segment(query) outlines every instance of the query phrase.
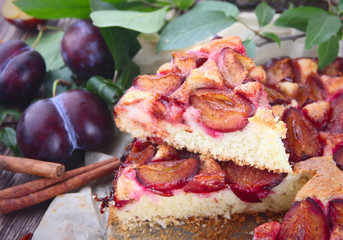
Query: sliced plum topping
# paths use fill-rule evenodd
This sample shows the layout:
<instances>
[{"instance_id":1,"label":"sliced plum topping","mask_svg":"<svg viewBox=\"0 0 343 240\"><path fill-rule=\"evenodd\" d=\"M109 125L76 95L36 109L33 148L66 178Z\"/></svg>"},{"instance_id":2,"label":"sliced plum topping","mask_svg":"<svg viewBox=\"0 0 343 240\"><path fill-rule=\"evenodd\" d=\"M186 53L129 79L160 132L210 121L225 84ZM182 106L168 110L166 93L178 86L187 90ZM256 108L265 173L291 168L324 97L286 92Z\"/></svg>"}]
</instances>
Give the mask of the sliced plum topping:
<instances>
[{"instance_id":1,"label":"sliced plum topping","mask_svg":"<svg viewBox=\"0 0 343 240\"><path fill-rule=\"evenodd\" d=\"M327 126L328 131L332 132L333 133L343 133L343 94L342 94L335 98L331 104L332 110L331 115L330 113L330 118L329 122Z\"/></svg>"},{"instance_id":2,"label":"sliced plum topping","mask_svg":"<svg viewBox=\"0 0 343 240\"><path fill-rule=\"evenodd\" d=\"M338 225L339 225L343 226L343 199L337 199L330 201L328 209L328 216L331 227L333 229Z\"/></svg>"},{"instance_id":3,"label":"sliced plum topping","mask_svg":"<svg viewBox=\"0 0 343 240\"><path fill-rule=\"evenodd\" d=\"M286 113L284 119L285 124L286 122L287 131L286 138L283 140L285 145L286 150L290 155L290 161L297 162L312 157L320 156L323 151L323 144L319 138L319 134L317 130L310 120L307 119L301 110L294 108L290 108Z\"/></svg>"},{"instance_id":4,"label":"sliced plum topping","mask_svg":"<svg viewBox=\"0 0 343 240\"><path fill-rule=\"evenodd\" d=\"M332 62L329 66L320 71L320 74L331 76L343 76L343 58L336 58L336 60Z\"/></svg>"},{"instance_id":5,"label":"sliced plum topping","mask_svg":"<svg viewBox=\"0 0 343 240\"><path fill-rule=\"evenodd\" d=\"M281 223L272 221L273 222L267 222L259 226L254 229L254 236L253 240L276 240L280 229L280 224Z\"/></svg>"},{"instance_id":6,"label":"sliced plum topping","mask_svg":"<svg viewBox=\"0 0 343 240\"><path fill-rule=\"evenodd\" d=\"M145 91L152 91L157 93L163 96L167 96L174 91L180 86L183 81L180 75L179 75L175 73L169 73L165 75L141 75L134 79L133 83L133 87L134 86L139 89Z\"/></svg>"},{"instance_id":7,"label":"sliced plum topping","mask_svg":"<svg viewBox=\"0 0 343 240\"><path fill-rule=\"evenodd\" d=\"M265 68L267 76L267 85L274 85L279 82L285 79L289 81L294 81L295 79L294 68L293 70L292 62L290 58L276 58L272 59L266 63Z\"/></svg>"},{"instance_id":8,"label":"sliced plum topping","mask_svg":"<svg viewBox=\"0 0 343 240\"><path fill-rule=\"evenodd\" d=\"M225 172L221 167L215 160L207 158L202 160L198 174L193 177L187 184L184 188L184 191L191 192L199 193L203 193L217 191L224 188L226 186L225 179Z\"/></svg>"},{"instance_id":9,"label":"sliced plum topping","mask_svg":"<svg viewBox=\"0 0 343 240\"><path fill-rule=\"evenodd\" d=\"M290 101L284 94L277 90L273 88L265 86L264 89L265 93L266 91L268 101L271 105L280 104L289 103Z\"/></svg>"},{"instance_id":10,"label":"sliced plum topping","mask_svg":"<svg viewBox=\"0 0 343 240\"><path fill-rule=\"evenodd\" d=\"M191 105L201 111L201 120L204 125L210 128L223 132L230 132L242 129L248 124L248 118L252 116L255 111L255 107L249 100L244 98L230 90L224 91L209 89L200 89L195 92L190 98Z\"/></svg>"},{"instance_id":11,"label":"sliced plum topping","mask_svg":"<svg viewBox=\"0 0 343 240\"><path fill-rule=\"evenodd\" d=\"M232 50L228 48L224 48L220 54L218 60L218 66L224 78L225 83L228 87L232 88L240 84L244 81L248 74L247 68L248 69L254 66L252 59L249 58L245 56L240 55Z\"/></svg>"},{"instance_id":12,"label":"sliced plum topping","mask_svg":"<svg viewBox=\"0 0 343 240\"><path fill-rule=\"evenodd\" d=\"M150 161L154 156L156 152L156 148L155 147L152 143L148 142L143 142L140 140L135 140L129 147L126 152L123 156L121 160L124 161L124 166L126 166L132 164L145 165L149 163Z\"/></svg>"},{"instance_id":13,"label":"sliced plum topping","mask_svg":"<svg viewBox=\"0 0 343 240\"><path fill-rule=\"evenodd\" d=\"M189 75L190 71L195 68L197 67L195 59L189 54L180 52L174 52L173 54L172 52L173 58L173 63L180 69L183 74Z\"/></svg>"},{"instance_id":14,"label":"sliced plum topping","mask_svg":"<svg viewBox=\"0 0 343 240\"><path fill-rule=\"evenodd\" d=\"M336 226L333 230L330 236L330 240L342 240L343 236L343 225L336 225Z\"/></svg>"},{"instance_id":15,"label":"sliced plum topping","mask_svg":"<svg viewBox=\"0 0 343 240\"><path fill-rule=\"evenodd\" d=\"M270 172L266 170L261 170L253 167L247 166L240 166L230 161L223 164L223 168L226 172L227 176L227 181L231 189L235 194L239 198L243 201L250 202L261 202L261 199L267 196L270 192L273 187L278 185L285 178L286 174L282 174L273 172Z\"/></svg>"},{"instance_id":16,"label":"sliced plum topping","mask_svg":"<svg viewBox=\"0 0 343 240\"><path fill-rule=\"evenodd\" d=\"M137 176L137 180L144 186L153 191L160 194L168 196L172 195L171 190L180 188L184 186L198 171L200 166L199 160L194 158L188 158L190 159L185 159L173 161L167 161L152 163L148 165L141 166L136 169Z\"/></svg>"},{"instance_id":17,"label":"sliced plum topping","mask_svg":"<svg viewBox=\"0 0 343 240\"><path fill-rule=\"evenodd\" d=\"M304 84L307 80L309 76L314 74L316 75L318 70L318 66L316 62L312 59L308 58L297 58L292 60L292 65L294 69L295 76L298 82L299 82L302 84Z\"/></svg>"},{"instance_id":18,"label":"sliced plum topping","mask_svg":"<svg viewBox=\"0 0 343 240\"><path fill-rule=\"evenodd\" d=\"M319 101L308 104L304 108L303 106L303 110L306 115L315 125L316 126L320 129L324 126L329 118L329 114L331 109L330 103L327 101Z\"/></svg>"},{"instance_id":19,"label":"sliced plum topping","mask_svg":"<svg viewBox=\"0 0 343 240\"><path fill-rule=\"evenodd\" d=\"M341 146L335 150L333 157L334 160L338 168L343 171L343 145Z\"/></svg>"},{"instance_id":20,"label":"sliced plum topping","mask_svg":"<svg viewBox=\"0 0 343 240\"><path fill-rule=\"evenodd\" d=\"M158 145L156 153L151 162L156 162L165 161L176 160L181 159L177 150L173 147L169 145L165 144L160 144L162 145Z\"/></svg>"},{"instance_id":21,"label":"sliced plum topping","mask_svg":"<svg viewBox=\"0 0 343 240\"><path fill-rule=\"evenodd\" d=\"M308 103L310 103L316 101L325 100L327 96L327 92L325 86L317 75L312 75L307 78L307 79L306 83L301 87L299 89L296 96L296 100L298 101L299 106L302 106Z\"/></svg>"},{"instance_id":22,"label":"sliced plum topping","mask_svg":"<svg viewBox=\"0 0 343 240\"><path fill-rule=\"evenodd\" d=\"M304 200L295 202L292 207L287 213L281 225L281 228L278 237L279 240L294 239L324 239L322 240L329 239L329 226L326 218L324 213L319 205L312 199L308 197Z\"/></svg>"}]
</instances>

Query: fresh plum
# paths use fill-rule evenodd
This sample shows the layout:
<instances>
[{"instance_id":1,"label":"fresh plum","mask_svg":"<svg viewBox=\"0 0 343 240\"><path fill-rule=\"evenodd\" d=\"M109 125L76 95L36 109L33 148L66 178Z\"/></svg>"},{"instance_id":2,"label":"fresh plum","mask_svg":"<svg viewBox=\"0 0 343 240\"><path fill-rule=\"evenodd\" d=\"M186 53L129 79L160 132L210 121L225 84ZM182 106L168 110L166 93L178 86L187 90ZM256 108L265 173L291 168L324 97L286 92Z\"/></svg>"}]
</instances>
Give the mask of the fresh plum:
<instances>
[{"instance_id":1,"label":"fresh plum","mask_svg":"<svg viewBox=\"0 0 343 240\"><path fill-rule=\"evenodd\" d=\"M19 104L24 105L30 102L39 89L45 77L46 67L44 60L40 54L32 49L26 44L18 40L13 40L2 44L0 44L0 102L16 105Z\"/></svg>"},{"instance_id":2,"label":"fresh plum","mask_svg":"<svg viewBox=\"0 0 343 240\"><path fill-rule=\"evenodd\" d=\"M281 225L281 228L278 237L279 240L294 239L303 239L301 240L310 239L318 239L329 240L329 229L328 222L326 218L324 213L319 205L312 199L309 197L301 201L297 201L293 204L292 208L288 211Z\"/></svg>"},{"instance_id":3,"label":"fresh plum","mask_svg":"<svg viewBox=\"0 0 343 240\"><path fill-rule=\"evenodd\" d=\"M265 198L270 192L273 187L278 185L285 178L286 174L270 172L267 170L262 170L249 166L240 166L236 164L231 161L223 163L222 167L226 171L227 181L231 189L235 194L239 198L243 201L250 202L261 202L261 198Z\"/></svg>"},{"instance_id":4,"label":"fresh plum","mask_svg":"<svg viewBox=\"0 0 343 240\"><path fill-rule=\"evenodd\" d=\"M247 99L237 94L230 90L223 91L219 90L211 89L198 89L195 93L191 95L190 99L191 105L201 111L201 119L205 126L223 132L230 132L242 129L248 124L248 117L252 116L255 112L255 108L253 104Z\"/></svg>"},{"instance_id":5,"label":"fresh plum","mask_svg":"<svg viewBox=\"0 0 343 240\"><path fill-rule=\"evenodd\" d=\"M55 162L66 163L75 150L96 150L100 149L114 137L114 123L111 115L107 108L106 104L98 97L90 93L83 90L72 90L63 93L53 98L40 100L30 105L24 112L17 126L17 141L20 150L25 157Z\"/></svg>"},{"instance_id":6,"label":"fresh plum","mask_svg":"<svg viewBox=\"0 0 343 240\"><path fill-rule=\"evenodd\" d=\"M94 26L90 20L78 20L68 28L65 33L62 40L61 49L62 56L65 63L70 68L72 72L82 79L87 79L92 76L97 75L107 78L113 78L114 74L114 62L111 54L98 28Z\"/></svg>"},{"instance_id":7,"label":"fresh plum","mask_svg":"<svg viewBox=\"0 0 343 240\"><path fill-rule=\"evenodd\" d=\"M290 160L294 162L298 162L302 160L312 157L320 156L323 151L323 144L319 138L319 134L317 130L310 120L306 118L306 117L301 110L292 107L287 111L283 120L286 124L288 130L284 142L286 150L290 155Z\"/></svg>"}]
</instances>

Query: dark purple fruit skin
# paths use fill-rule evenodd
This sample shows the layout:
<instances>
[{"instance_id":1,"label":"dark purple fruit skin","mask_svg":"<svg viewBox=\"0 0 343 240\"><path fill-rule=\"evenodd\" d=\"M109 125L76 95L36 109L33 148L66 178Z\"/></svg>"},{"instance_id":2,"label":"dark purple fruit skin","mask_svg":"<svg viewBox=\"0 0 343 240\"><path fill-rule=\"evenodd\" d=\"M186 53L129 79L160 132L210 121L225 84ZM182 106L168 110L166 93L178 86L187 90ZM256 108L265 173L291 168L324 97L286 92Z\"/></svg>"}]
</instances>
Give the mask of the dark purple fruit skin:
<instances>
[{"instance_id":1,"label":"dark purple fruit skin","mask_svg":"<svg viewBox=\"0 0 343 240\"><path fill-rule=\"evenodd\" d=\"M107 142L113 138L114 132L114 125L113 118L107 109L107 105L98 97L84 90L72 90L63 93L55 97L55 102L57 102L60 107L60 109L64 114L70 126L74 129L77 148L91 150L96 150L104 146Z\"/></svg>"},{"instance_id":2,"label":"dark purple fruit skin","mask_svg":"<svg viewBox=\"0 0 343 240\"><path fill-rule=\"evenodd\" d=\"M35 95L39 89L44 79L46 70L45 62L41 55L22 42L17 40L13 40L2 44L0 44L0 102L10 104L28 103Z\"/></svg>"},{"instance_id":3,"label":"dark purple fruit skin","mask_svg":"<svg viewBox=\"0 0 343 240\"><path fill-rule=\"evenodd\" d=\"M73 149L73 145L69 138L67 130L62 119L60 118L57 110L50 99L43 99L31 104L24 112L17 126L16 132L17 134L17 142L20 150L25 157L29 158L45 160L47 161L64 163L64 160L68 158L71 154Z\"/></svg>"},{"instance_id":4,"label":"dark purple fruit skin","mask_svg":"<svg viewBox=\"0 0 343 240\"><path fill-rule=\"evenodd\" d=\"M114 74L114 62L111 54L103 38L99 29L93 25L90 20L78 20L66 30L62 40L61 49L62 56L66 64L71 70L74 73L81 79L87 79L92 76L98 75L107 78L113 78Z\"/></svg>"},{"instance_id":5,"label":"dark purple fruit skin","mask_svg":"<svg viewBox=\"0 0 343 240\"><path fill-rule=\"evenodd\" d=\"M75 149L88 150L99 150L114 138L114 121L104 102L98 97L84 90L72 90L63 93L53 98L38 101L30 105L24 112L17 126L17 140L19 149L25 157L66 164Z\"/></svg>"}]
</instances>

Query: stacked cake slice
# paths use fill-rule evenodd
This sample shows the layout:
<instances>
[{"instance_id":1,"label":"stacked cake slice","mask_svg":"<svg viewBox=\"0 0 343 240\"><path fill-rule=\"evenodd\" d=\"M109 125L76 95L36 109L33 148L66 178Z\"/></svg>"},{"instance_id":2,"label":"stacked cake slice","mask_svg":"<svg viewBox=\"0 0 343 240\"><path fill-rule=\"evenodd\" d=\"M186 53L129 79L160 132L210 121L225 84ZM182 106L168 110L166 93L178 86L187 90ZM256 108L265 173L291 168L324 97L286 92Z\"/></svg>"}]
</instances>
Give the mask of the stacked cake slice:
<instances>
[{"instance_id":1,"label":"stacked cake slice","mask_svg":"<svg viewBox=\"0 0 343 240\"><path fill-rule=\"evenodd\" d=\"M285 124L274 117L265 92L260 81L265 77L261 68L257 68L247 55L239 38L233 37L216 39L185 53L174 53L171 62L161 66L155 75L140 75L133 81L133 85L121 99L114 109L115 119L117 125L120 130L131 133L134 137L149 138L156 142L164 142L178 149L184 149L221 161L233 161L239 165L246 165L278 172L292 172L282 141L286 133Z\"/></svg>"},{"instance_id":2,"label":"stacked cake slice","mask_svg":"<svg viewBox=\"0 0 343 240\"><path fill-rule=\"evenodd\" d=\"M282 140L286 135L285 123L274 117L261 81L265 78L265 71L260 67L256 67L251 59L247 56L240 39L236 37L227 37L213 40L201 46L184 53L174 53L171 62L162 65L155 75L140 75L133 81L133 85L124 95L114 108L115 120L118 128L136 138L122 158L123 163L113 183L113 201L110 207L109 226L116 224L127 227L137 227L141 222L157 223L163 226L185 220L191 217L213 217L222 216L229 219L233 213L249 213L265 211L281 212L289 209L296 193L304 183L300 174L293 174Z\"/></svg>"}]
</instances>

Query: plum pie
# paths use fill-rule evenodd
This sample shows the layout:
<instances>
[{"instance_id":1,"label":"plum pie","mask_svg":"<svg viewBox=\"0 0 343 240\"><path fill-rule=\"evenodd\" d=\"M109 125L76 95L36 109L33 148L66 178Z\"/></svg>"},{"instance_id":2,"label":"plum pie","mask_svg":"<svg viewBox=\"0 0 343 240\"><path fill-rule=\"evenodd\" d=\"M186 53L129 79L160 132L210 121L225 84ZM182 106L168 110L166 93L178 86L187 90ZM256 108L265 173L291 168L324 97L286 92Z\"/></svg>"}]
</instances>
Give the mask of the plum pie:
<instances>
[{"instance_id":1,"label":"plum pie","mask_svg":"<svg viewBox=\"0 0 343 240\"><path fill-rule=\"evenodd\" d=\"M239 37L215 38L186 52L175 52L170 62L162 65L154 75L140 75L133 81L133 85L123 96L114 109L114 118L119 129L132 135L134 139L122 158L122 165L114 178L109 213L109 226L118 225L133 228L144 222L159 224L163 227L180 222L191 217L201 218L221 216L229 219L234 213L284 212L289 210L282 222L268 222L256 228L254 234L254 239L343 239L343 58L338 58L327 68L318 71L317 58L293 58L285 57L272 59L262 66L256 66L246 53Z\"/></svg>"}]
</instances>

